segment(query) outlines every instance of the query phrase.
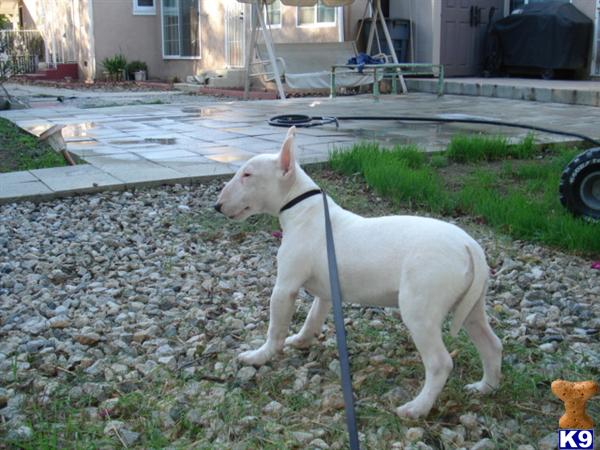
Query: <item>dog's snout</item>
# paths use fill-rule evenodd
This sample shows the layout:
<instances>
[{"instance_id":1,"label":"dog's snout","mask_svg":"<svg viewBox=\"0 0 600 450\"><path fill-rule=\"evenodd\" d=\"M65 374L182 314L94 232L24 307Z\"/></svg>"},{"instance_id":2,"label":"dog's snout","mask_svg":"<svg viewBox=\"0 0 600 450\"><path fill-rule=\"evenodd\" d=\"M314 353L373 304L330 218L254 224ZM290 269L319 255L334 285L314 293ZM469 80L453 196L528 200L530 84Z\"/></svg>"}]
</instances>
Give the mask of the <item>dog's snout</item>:
<instances>
[{"instance_id":1,"label":"dog's snout","mask_svg":"<svg viewBox=\"0 0 600 450\"><path fill-rule=\"evenodd\" d=\"M215 203L214 205L214 209L218 212L221 213L222 203Z\"/></svg>"}]
</instances>

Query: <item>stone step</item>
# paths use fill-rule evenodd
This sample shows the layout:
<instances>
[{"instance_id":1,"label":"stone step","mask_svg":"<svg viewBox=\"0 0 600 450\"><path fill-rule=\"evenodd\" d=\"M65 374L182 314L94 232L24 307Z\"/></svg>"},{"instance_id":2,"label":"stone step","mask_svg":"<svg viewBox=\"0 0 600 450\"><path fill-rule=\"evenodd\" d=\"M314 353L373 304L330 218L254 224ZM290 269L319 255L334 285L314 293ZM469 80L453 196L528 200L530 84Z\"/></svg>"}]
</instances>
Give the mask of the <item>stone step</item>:
<instances>
[{"instance_id":1,"label":"stone step","mask_svg":"<svg viewBox=\"0 0 600 450\"><path fill-rule=\"evenodd\" d=\"M592 106L600 106L600 82L592 81L568 81L523 79L513 80L505 78L501 79L474 79L460 80L447 79L444 83L444 92L448 94L502 98L518 100L561 103L566 104ZM437 93L438 87L438 79L406 78L407 87L409 91Z\"/></svg>"}]
</instances>

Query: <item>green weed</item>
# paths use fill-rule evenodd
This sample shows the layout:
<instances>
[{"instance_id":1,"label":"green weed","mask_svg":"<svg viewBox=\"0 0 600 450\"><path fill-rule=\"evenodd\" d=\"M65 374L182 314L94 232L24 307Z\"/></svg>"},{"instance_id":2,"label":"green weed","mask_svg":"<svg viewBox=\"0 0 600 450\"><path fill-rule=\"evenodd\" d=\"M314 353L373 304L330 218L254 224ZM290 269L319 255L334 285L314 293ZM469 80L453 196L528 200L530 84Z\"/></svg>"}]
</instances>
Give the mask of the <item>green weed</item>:
<instances>
[{"instance_id":1,"label":"green weed","mask_svg":"<svg viewBox=\"0 0 600 450\"><path fill-rule=\"evenodd\" d=\"M421 158L414 156L419 150L413 147L397 147L388 151L375 144L360 144L346 152L338 151L332 153L330 162L333 169L347 175L358 174L378 193L399 205L447 214L465 213L478 218L494 228L515 238L533 241L583 254L600 254L600 224L589 223L568 213L559 202L558 189L560 176L565 166L580 150L559 145L542 159L530 160L538 151L531 135L515 145L508 145L506 138L459 135L452 139L446 153L448 160L470 163L471 166L452 165L445 167L444 155L436 155L427 162L421 150ZM502 159L501 163L489 164L485 163Z\"/></svg>"}]
</instances>

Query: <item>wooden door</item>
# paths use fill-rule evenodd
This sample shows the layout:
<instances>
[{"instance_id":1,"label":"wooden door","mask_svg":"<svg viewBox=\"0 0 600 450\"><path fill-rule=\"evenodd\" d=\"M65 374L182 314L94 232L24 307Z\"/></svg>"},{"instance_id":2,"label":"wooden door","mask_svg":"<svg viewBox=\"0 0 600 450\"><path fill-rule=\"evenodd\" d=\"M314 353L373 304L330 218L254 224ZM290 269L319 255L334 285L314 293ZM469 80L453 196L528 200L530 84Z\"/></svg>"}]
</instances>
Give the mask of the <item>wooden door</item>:
<instances>
[{"instance_id":1,"label":"wooden door","mask_svg":"<svg viewBox=\"0 0 600 450\"><path fill-rule=\"evenodd\" d=\"M440 58L445 67L446 76L478 76L482 73L483 47L490 9L496 7L495 20L503 16L504 0L443 0L442 7L441 41Z\"/></svg>"}]
</instances>

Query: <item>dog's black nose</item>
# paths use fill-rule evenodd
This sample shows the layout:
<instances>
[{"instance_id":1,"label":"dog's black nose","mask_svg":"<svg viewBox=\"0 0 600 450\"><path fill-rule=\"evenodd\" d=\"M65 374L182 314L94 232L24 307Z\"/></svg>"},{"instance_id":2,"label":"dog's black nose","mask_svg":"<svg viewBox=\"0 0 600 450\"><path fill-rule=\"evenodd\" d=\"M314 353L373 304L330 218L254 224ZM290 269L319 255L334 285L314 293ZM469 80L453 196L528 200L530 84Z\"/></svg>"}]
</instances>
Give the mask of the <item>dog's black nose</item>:
<instances>
[{"instance_id":1,"label":"dog's black nose","mask_svg":"<svg viewBox=\"0 0 600 450\"><path fill-rule=\"evenodd\" d=\"M221 213L222 204L220 203L216 203L214 206L214 208L217 212Z\"/></svg>"}]
</instances>

